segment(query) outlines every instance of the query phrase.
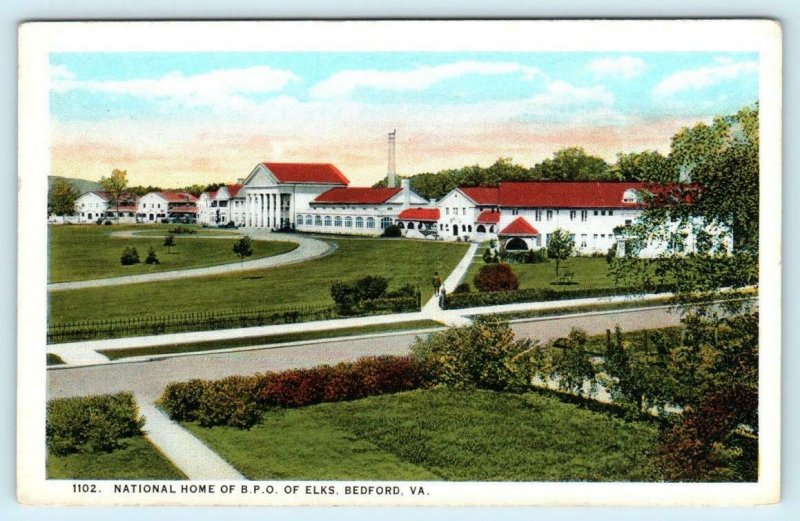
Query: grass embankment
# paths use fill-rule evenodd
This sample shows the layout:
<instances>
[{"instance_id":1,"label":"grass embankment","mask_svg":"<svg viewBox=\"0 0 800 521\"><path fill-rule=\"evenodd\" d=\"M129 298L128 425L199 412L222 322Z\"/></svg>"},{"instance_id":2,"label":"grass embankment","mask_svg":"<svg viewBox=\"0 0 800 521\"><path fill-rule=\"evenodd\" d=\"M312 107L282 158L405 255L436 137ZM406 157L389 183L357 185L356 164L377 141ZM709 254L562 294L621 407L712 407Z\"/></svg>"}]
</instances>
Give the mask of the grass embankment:
<instances>
[{"instance_id":1,"label":"grass embankment","mask_svg":"<svg viewBox=\"0 0 800 521\"><path fill-rule=\"evenodd\" d=\"M556 284L555 263L551 261L533 264L511 263L511 267L519 279L519 289L556 289L605 288L614 287L614 279L608 274L608 265L605 258L595 257L571 257L560 264L559 273L573 272L574 276L571 284ZM487 265L480 256L476 256L471 265L464 280L472 286L474 278L482 266Z\"/></svg>"},{"instance_id":2,"label":"grass embankment","mask_svg":"<svg viewBox=\"0 0 800 521\"><path fill-rule=\"evenodd\" d=\"M49 295L49 323L57 323L84 320L117 319L143 315L154 316L177 312L236 311L269 306L316 305L327 302L333 303L330 294L330 285L337 280L354 280L367 275L379 275L390 279L390 290L406 284L419 285L424 303L432 294L431 280L433 272L448 273L452 271L464 254L469 245L462 243L399 241L383 241L379 239L338 239L332 242L339 246L334 253L326 257L288 266L234 273L228 275L54 292ZM214 240L218 244L226 241Z\"/></svg>"},{"instance_id":3,"label":"grass embankment","mask_svg":"<svg viewBox=\"0 0 800 521\"><path fill-rule=\"evenodd\" d=\"M536 393L520 395L485 391L458 391L442 388L373 397L357 401L322 404L298 409L278 410L265 414L263 422L247 431L224 427L202 428L192 423L185 426L250 479L362 480L541 481L652 481L658 479L651 454L657 440L657 427L652 423L627 421L564 402L552 396Z\"/></svg>"},{"instance_id":4,"label":"grass embankment","mask_svg":"<svg viewBox=\"0 0 800 521\"><path fill-rule=\"evenodd\" d=\"M178 344L111 350L104 350L98 351L111 360L141 356L150 356L220 350L243 347L260 346L321 339L329 339L359 335L416 330L443 327L443 324L433 320L419 320L396 323L344 328L338 329L262 336L256 337Z\"/></svg>"},{"instance_id":5,"label":"grass embankment","mask_svg":"<svg viewBox=\"0 0 800 521\"><path fill-rule=\"evenodd\" d=\"M176 245L169 249L163 245L163 237L173 225L115 225L111 226L95 225L49 226L49 260L48 281L52 283L105 278L124 275L133 275L201 267L229 263L239 261L231 249L238 236L232 235L230 239L203 239L194 234L175 236ZM296 243L281 241L271 242L253 241L253 255L250 259L272 256L290 251L297 247ZM139 254L141 263L128 266L121 265L120 256L125 246L134 246ZM161 236L128 238L110 237L111 233L121 231L152 232ZM150 247L154 248L160 263L148 265L144 263Z\"/></svg>"},{"instance_id":6,"label":"grass embankment","mask_svg":"<svg viewBox=\"0 0 800 521\"><path fill-rule=\"evenodd\" d=\"M168 460L143 436L136 436L123 441L125 446L107 453L78 453L65 456L47 455L47 478L52 479L79 479L84 480L99 479L136 480L143 479L166 480L187 479L185 475Z\"/></svg>"}]
</instances>

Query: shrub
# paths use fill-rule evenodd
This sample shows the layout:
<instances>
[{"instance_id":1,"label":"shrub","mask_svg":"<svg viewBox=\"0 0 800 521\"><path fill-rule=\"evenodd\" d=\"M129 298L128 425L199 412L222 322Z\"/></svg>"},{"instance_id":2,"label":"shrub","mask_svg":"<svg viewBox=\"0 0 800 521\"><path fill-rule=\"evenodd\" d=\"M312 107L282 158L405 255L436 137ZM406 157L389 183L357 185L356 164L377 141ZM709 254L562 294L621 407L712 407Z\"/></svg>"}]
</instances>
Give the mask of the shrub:
<instances>
[{"instance_id":1,"label":"shrub","mask_svg":"<svg viewBox=\"0 0 800 521\"><path fill-rule=\"evenodd\" d=\"M196 230L190 227L179 225L170 229L168 233L176 235L187 234L195 234Z\"/></svg>"},{"instance_id":2,"label":"shrub","mask_svg":"<svg viewBox=\"0 0 800 521\"><path fill-rule=\"evenodd\" d=\"M202 395L210 385L207 380L194 379L187 382L175 382L168 385L163 392L159 400L160 404L172 419L178 421L193 421L197 419L197 412L200 406Z\"/></svg>"},{"instance_id":3,"label":"shrub","mask_svg":"<svg viewBox=\"0 0 800 521\"><path fill-rule=\"evenodd\" d=\"M432 335L426 339L418 339L412 347L412 354L426 368L434 382L458 388L481 388L495 390L518 391L528 387L531 378L528 353L532 353L535 344L527 339L516 339L513 331L507 323L489 318L480 318L471 325L462 327L452 327L446 330Z\"/></svg>"},{"instance_id":4,"label":"shrub","mask_svg":"<svg viewBox=\"0 0 800 521\"><path fill-rule=\"evenodd\" d=\"M471 292L471 288L469 284L465 282L460 284L453 290L452 294L462 294L469 293Z\"/></svg>"},{"instance_id":5,"label":"shrub","mask_svg":"<svg viewBox=\"0 0 800 521\"><path fill-rule=\"evenodd\" d=\"M611 264L616 257L617 252L617 248L616 244L613 244L608 250L605 255L606 263Z\"/></svg>"},{"instance_id":6,"label":"shrub","mask_svg":"<svg viewBox=\"0 0 800 521\"><path fill-rule=\"evenodd\" d=\"M149 265L156 264L160 264L160 262L157 256L155 249L151 246L148 251L148 254L146 258L145 263Z\"/></svg>"},{"instance_id":7,"label":"shrub","mask_svg":"<svg viewBox=\"0 0 800 521\"><path fill-rule=\"evenodd\" d=\"M122 439L140 434L145 419L139 417L139 412L131 393L122 393L109 395L56 399L49 401L47 405L46 434L46 445L53 454L61 455L79 452L109 452L119 447Z\"/></svg>"},{"instance_id":8,"label":"shrub","mask_svg":"<svg viewBox=\"0 0 800 521\"><path fill-rule=\"evenodd\" d=\"M139 254L136 248L132 246L129 246L124 249L120 259L122 265L131 265L136 264L140 262Z\"/></svg>"},{"instance_id":9,"label":"shrub","mask_svg":"<svg viewBox=\"0 0 800 521\"><path fill-rule=\"evenodd\" d=\"M517 290L519 286L519 282L510 265L503 263L497 264L489 264L482 266L478 273L474 278L475 285L480 291L487 292L506 291Z\"/></svg>"},{"instance_id":10,"label":"shrub","mask_svg":"<svg viewBox=\"0 0 800 521\"><path fill-rule=\"evenodd\" d=\"M497 254L494 250L490 249L486 249L482 256L484 263L489 264L494 264L499 262L499 258Z\"/></svg>"},{"instance_id":11,"label":"shrub","mask_svg":"<svg viewBox=\"0 0 800 521\"><path fill-rule=\"evenodd\" d=\"M395 290L386 292L385 296L390 299L406 297L411 297L416 296L417 292L417 288L412 284L408 283Z\"/></svg>"},{"instance_id":12,"label":"shrub","mask_svg":"<svg viewBox=\"0 0 800 521\"><path fill-rule=\"evenodd\" d=\"M388 279L377 276L367 276L350 283L338 281L333 283L331 287L331 296L339 308L344 313L348 313L352 311L354 307L366 300L373 300L382 298L386 295L386 291L388 287Z\"/></svg>"},{"instance_id":13,"label":"shrub","mask_svg":"<svg viewBox=\"0 0 800 521\"><path fill-rule=\"evenodd\" d=\"M102 223L105 225L111 225L112 223L112 221L110 220L106 220Z\"/></svg>"},{"instance_id":14,"label":"shrub","mask_svg":"<svg viewBox=\"0 0 800 521\"><path fill-rule=\"evenodd\" d=\"M402 236L402 232L400 228L396 225L392 224L385 228L381 236L385 238L398 238Z\"/></svg>"},{"instance_id":15,"label":"shrub","mask_svg":"<svg viewBox=\"0 0 800 521\"><path fill-rule=\"evenodd\" d=\"M258 395L259 379L251 377L232 376L223 379L209 382L204 388L200 396L196 415L196 419L201 426L208 427L222 425L243 429L247 429L260 421L262 412L258 402Z\"/></svg>"}]
</instances>

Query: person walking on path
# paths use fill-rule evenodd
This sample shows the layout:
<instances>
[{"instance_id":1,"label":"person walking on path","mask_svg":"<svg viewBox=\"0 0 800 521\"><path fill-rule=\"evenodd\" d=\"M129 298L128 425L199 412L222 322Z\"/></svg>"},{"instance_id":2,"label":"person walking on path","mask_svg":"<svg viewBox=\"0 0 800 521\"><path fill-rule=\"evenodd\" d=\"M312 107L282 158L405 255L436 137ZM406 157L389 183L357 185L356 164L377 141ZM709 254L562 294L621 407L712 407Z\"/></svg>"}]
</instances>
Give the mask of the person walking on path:
<instances>
[{"instance_id":1,"label":"person walking on path","mask_svg":"<svg viewBox=\"0 0 800 521\"><path fill-rule=\"evenodd\" d=\"M441 278L438 273L439 272L434 272L434 277L433 275L432 283L434 290L434 294L437 298L440 308L442 304L441 301L441 288L443 283Z\"/></svg>"}]
</instances>

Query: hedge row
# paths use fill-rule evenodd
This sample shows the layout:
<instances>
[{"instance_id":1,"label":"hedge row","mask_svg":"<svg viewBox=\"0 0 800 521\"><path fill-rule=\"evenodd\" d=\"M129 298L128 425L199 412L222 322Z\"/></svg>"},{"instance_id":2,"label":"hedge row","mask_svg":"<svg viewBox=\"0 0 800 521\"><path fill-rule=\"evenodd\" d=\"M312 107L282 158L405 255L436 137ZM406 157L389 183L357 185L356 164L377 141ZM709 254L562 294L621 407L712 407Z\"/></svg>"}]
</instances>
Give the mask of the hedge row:
<instances>
[{"instance_id":1,"label":"hedge row","mask_svg":"<svg viewBox=\"0 0 800 521\"><path fill-rule=\"evenodd\" d=\"M144 424L144 418L139 418L139 411L132 394L123 392L113 395L104 395L58 399L50 400L47 404L46 433L46 444L51 453L61 455L79 452L109 452L119 447L122 439L141 434L141 429Z\"/></svg>"},{"instance_id":2,"label":"hedge row","mask_svg":"<svg viewBox=\"0 0 800 521\"><path fill-rule=\"evenodd\" d=\"M222 425L246 429L257 423L263 412L273 407L292 408L321 403L353 400L375 395L411 390L426 385L425 371L422 365L411 357L382 356L362 358L354 362L345 362L332 366L325 365L307 369L296 369L282 372L230 377L214 381L196 380L168 385L159 402L172 419L178 421L197 421L201 426L208 427Z\"/></svg>"},{"instance_id":3,"label":"hedge row","mask_svg":"<svg viewBox=\"0 0 800 521\"><path fill-rule=\"evenodd\" d=\"M642 291L638 288L626 287L612 287L608 288L583 288L556 290L547 288L541 289L526 289L510 291L500 291L475 293L447 294L445 304L445 309L457 309L473 307L528 302L551 301L593 297L610 296L637 293ZM656 293L670 291L668 287L656 287L651 291Z\"/></svg>"}]
</instances>

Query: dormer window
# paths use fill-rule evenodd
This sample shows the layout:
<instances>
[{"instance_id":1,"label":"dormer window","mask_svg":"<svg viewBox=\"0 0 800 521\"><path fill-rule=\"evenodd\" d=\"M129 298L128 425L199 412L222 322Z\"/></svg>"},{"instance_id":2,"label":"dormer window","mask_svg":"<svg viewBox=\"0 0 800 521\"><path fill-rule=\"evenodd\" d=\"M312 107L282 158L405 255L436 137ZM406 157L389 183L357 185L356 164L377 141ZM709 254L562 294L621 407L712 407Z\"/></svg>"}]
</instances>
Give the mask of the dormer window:
<instances>
[{"instance_id":1,"label":"dormer window","mask_svg":"<svg viewBox=\"0 0 800 521\"><path fill-rule=\"evenodd\" d=\"M624 192L623 197L623 202L626 203L634 203L638 202L638 197L635 189L629 189Z\"/></svg>"}]
</instances>

